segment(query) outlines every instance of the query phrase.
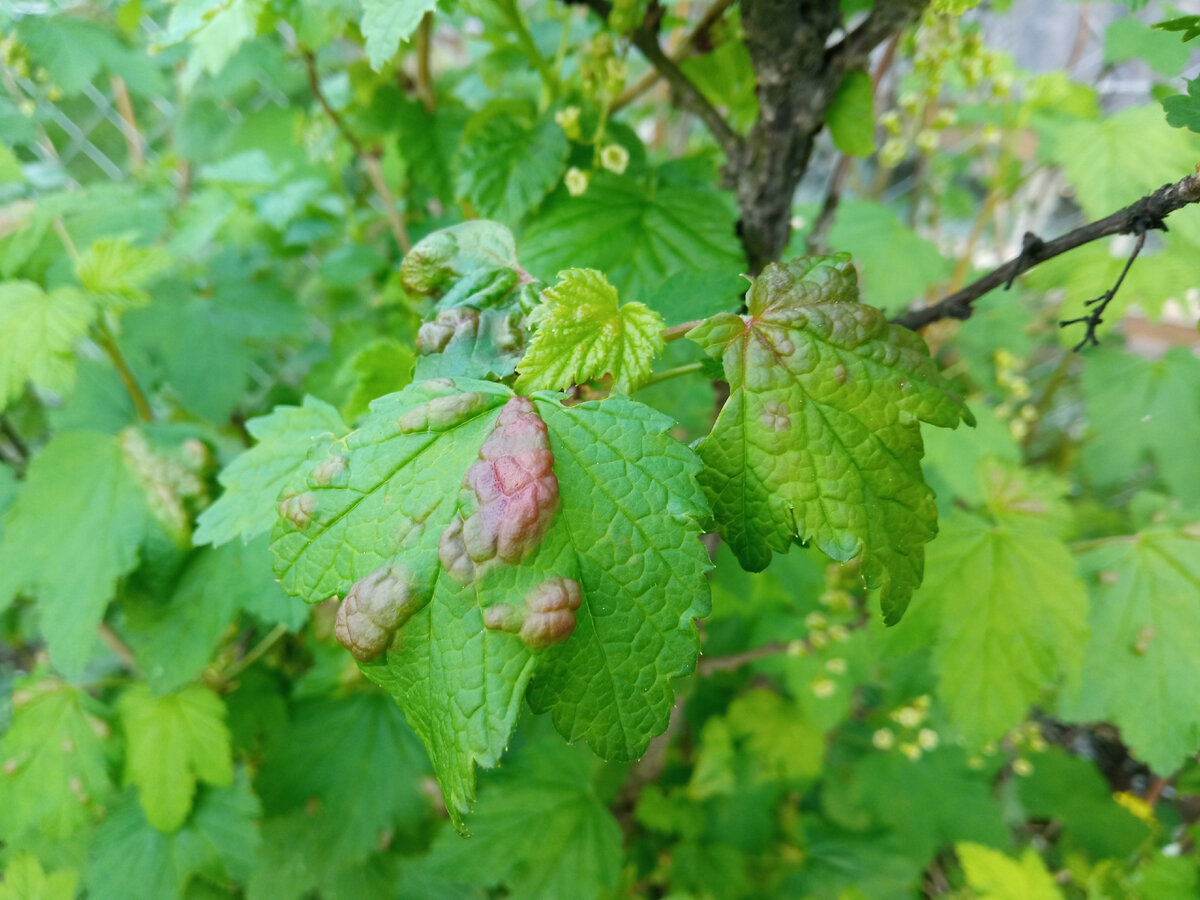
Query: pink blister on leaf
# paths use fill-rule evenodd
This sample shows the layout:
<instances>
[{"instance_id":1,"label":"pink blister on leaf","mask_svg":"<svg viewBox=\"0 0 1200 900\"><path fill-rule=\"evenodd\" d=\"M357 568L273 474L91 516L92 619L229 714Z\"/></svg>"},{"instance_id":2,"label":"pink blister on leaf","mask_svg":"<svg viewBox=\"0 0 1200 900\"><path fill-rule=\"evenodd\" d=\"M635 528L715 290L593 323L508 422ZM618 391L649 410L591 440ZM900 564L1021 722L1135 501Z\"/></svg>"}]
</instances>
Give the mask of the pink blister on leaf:
<instances>
[{"instance_id":1,"label":"pink blister on leaf","mask_svg":"<svg viewBox=\"0 0 1200 900\"><path fill-rule=\"evenodd\" d=\"M538 649L565 641L573 632L576 625L576 612L582 604L581 585L573 579L555 575L538 585L526 596L524 607L499 603L484 610L484 623L488 628L517 634L529 648Z\"/></svg>"},{"instance_id":2,"label":"pink blister on leaf","mask_svg":"<svg viewBox=\"0 0 1200 900\"><path fill-rule=\"evenodd\" d=\"M335 635L357 660L366 662L376 658L383 653L391 639L392 634L428 602L428 594L418 588L412 572L406 567L397 565L380 568L354 583L339 607L335 623Z\"/></svg>"},{"instance_id":3,"label":"pink blister on leaf","mask_svg":"<svg viewBox=\"0 0 1200 900\"><path fill-rule=\"evenodd\" d=\"M480 449L479 460L470 467L464 477L463 486L474 494L475 509L465 516L460 513L444 532L439 543L439 556L445 569L459 581L469 581L477 567L496 560L516 565L540 542L550 525L559 506L559 489L546 427L528 398L514 396L503 407L494 430Z\"/></svg>"}]
</instances>

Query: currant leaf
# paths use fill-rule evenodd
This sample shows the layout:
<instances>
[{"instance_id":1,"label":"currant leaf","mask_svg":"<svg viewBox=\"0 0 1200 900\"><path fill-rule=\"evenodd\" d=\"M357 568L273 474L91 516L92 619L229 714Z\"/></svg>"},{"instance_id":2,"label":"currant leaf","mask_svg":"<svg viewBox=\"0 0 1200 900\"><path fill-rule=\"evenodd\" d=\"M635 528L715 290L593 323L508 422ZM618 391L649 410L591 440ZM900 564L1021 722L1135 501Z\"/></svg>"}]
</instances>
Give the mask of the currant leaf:
<instances>
[{"instance_id":1,"label":"currant leaf","mask_svg":"<svg viewBox=\"0 0 1200 900\"><path fill-rule=\"evenodd\" d=\"M858 302L855 270L843 257L797 259L785 265L771 265L753 282L748 297L748 315L718 314L687 334L722 364L732 392L711 432L696 448L705 466L700 480L711 502L718 529L746 569L759 572L770 562L772 551L787 551L793 539L813 543L836 561L859 558L866 585L882 589L881 602L887 623L898 622L923 574L925 544L936 535L936 506L920 470L922 447L919 422L954 428L961 419L973 424L971 415L950 391L917 334L889 324L883 312Z\"/></svg>"},{"instance_id":2,"label":"currant leaf","mask_svg":"<svg viewBox=\"0 0 1200 900\"><path fill-rule=\"evenodd\" d=\"M344 596L339 629L367 675L394 695L429 751L451 815L458 824L474 796L474 765L494 766L507 742L531 678L538 675L529 696L534 709L550 711L558 729L571 740L583 738L603 757L633 758L665 727L673 698L671 679L692 669L698 647L692 619L708 610L707 555L698 539L707 508L694 478L700 465L691 452L668 436L669 419L624 397L566 408L552 394L523 398L494 383L463 379L425 382L375 401L365 421L337 445L346 460L343 479L319 484L310 474L294 483L295 509L285 510L272 535L277 574L285 590L310 602Z\"/></svg>"},{"instance_id":3,"label":"currant leaf","mask_svg":"<svg viewBox=\"0 0 1200 900\"><path fill-rule=\"evenodd\" d=\"M547 389L560 389L611 373L615 390L629 394L650 374L652 361L662 350L661 330L666 326L661 316L643 304L634 302L619 305L617 292L601 272L591 269L570 269L558 274L558 283L542 292L543 305L536 308L532 317L536 330L518 367L517 389L526 392Z\"/></svg>"},{"instance_id":4,"label":"currant leaf","mask_svg":"<svg viewBox=\"0 0 1200 900\"><path fill-rule=\"evenodd\" d=\"M48 293L36 284L26 281L11 281L0 284L0 411L19 396L28 382L55 392L63 392L73 387L75 370L74 346L86 333L95 313L95 305L80 292L71 288L60 288Z\"/></svg>"}]
</instances>

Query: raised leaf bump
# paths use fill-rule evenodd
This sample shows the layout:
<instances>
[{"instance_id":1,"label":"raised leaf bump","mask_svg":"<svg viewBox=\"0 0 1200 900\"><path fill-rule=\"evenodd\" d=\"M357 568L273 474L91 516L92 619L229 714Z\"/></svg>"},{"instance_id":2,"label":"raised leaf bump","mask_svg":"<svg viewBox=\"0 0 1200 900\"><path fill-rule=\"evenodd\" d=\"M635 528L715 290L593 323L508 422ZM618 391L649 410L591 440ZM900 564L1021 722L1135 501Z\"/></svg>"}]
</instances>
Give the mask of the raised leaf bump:
<instances>
[{"instance_id":1,"label":"raised leaf bump","mask_svg":"<svg viewBox=\"0 0 1200 900\"><path fill-rule=\"evenodd\" d=\"M924 545L936 535L936 506L919 468L922 451L919 421L950 428L972 417L951 393L917 334L889 324L883 312L858 302L855 272L845 256L797 259L785 265L770 265L753 281L748 297L748 315L719 314L687 334L723 365L732 392L712 431L697 447L705 468L700 476L721 532L745 568L757 572L768 565L772 551L786 551L793 539L813 542L836 561L859 558L866 585L880 588L885 620L898 622L923 574Z\"/></svg>"}]
</instances>

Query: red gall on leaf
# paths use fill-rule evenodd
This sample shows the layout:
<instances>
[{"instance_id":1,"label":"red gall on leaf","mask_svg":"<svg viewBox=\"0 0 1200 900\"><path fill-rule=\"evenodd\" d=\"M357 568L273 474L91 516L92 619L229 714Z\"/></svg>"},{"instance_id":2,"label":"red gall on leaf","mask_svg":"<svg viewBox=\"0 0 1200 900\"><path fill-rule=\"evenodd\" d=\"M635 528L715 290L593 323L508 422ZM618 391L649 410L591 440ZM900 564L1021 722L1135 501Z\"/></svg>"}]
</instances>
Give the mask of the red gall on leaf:
<instances>
[{"instance_id":1,"label":"red gall on leaf","mask_svg":"<svg viewBox=\"0 0 1200 900\"><path fill-rule=\"evenodd\" d=\"M549 528L559 504L559 491L546 427L528 398L514 396L504 406L492 433L479 450L480 459L469 468L463 480L463 487L474 493L475 509L465 516L460 512L445 531L439 543L439 557L446 570L462 583L470 580L476 567L495 559L512 564L520 562L538 543Z\"/></svg>"},{"instance_id":2,"label":"red gall on leaf","mask_svg":"<svg viewBox=\"0 0 1200 900\"><path fill-rule=\"evenodd\" d=\"M508 604L498 604L484 609L484 623L487 628L516 634L531 649L540 649L564 641L573 633L576 625L576 612L582 604L581 587L576 580L556 575L539 584L525 599L524 608Z\"/></svg>"},{"instance_id":3,"label":"red gall on leaf","mask_svg":"<svg viewBox=\"0 0 1200 900\"><path fill-rule=\"evenodd\" d=\"M279 515L289 521L298 529L305 529L311 522L316 510L316 499L313 493L305 492L304 493L285 496L279 504Z\"/></svg>"},{"instance_id":4,"label":"red gall on leaf","mask_svg":"<svg viewBox=\"0 0 1200 900\"><path fill-rule=\"evenodd\" d=\"M338 610L335 625L335 635L357 660L364 662L377 658L387 647L393 633L429 601L428 594L419 590L412 573L406 566L382 567L354 583Z\"/></svg>"}]
</instances>

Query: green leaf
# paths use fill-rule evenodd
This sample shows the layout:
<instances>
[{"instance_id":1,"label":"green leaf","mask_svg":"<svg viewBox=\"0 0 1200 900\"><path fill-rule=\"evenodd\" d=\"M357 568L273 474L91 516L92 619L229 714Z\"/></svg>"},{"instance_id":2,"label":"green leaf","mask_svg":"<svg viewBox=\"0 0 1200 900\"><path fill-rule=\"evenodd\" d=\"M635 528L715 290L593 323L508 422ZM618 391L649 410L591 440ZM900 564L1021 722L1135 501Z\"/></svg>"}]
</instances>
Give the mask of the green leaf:
<instances>
[{"instance_id":1,"label":"green leaf","mask_svg":"<svg viewBox=\"0 0 1200 900\"><path fill-rule=\"evenodd\" d=\"M1104 59L1105 63L1118 63L1134 59L1143 61L1155 71L1168 78L1176 77L1186 65L1190 56L1190 49L1172 35L1154 29L1149 25L1130 17L1122 17L1115 20L1105 31Z\"/></svg>"},{"instance_id":2,"label":"green leaf","mask_svg":"<svg viewBox=\"0 0 1200 900\"><path fill-rule=\"evenodd\" d=\"M231 878L244 879L250 874L260 841L256 820L261 812L244 773L240 773L233 787L214 789L202 788L194 812L187 823L175 834L165 834L151 824L131 791L97 829L91 846L86 878L89 900L182 900L186 888L198 877L215 884L227 884Z\"/></svg>"},{"instance_id":3,"label":"green leaf","mask_svg":"<svg viewBox=\"0 0 1200 900\"><path fill-rule=\"evenodd\" d=\"M115 591L118 579L137 566L139 546L153 525L144 489L130 469L117 437L84 432L68 432L54 437L33 460L19 494L5 516L0 551L0 608L4 608L17 592L35 597L39 623L54 664L67 674L78 674L89 659L108 603ZM55 522L53 540L47 540L47 522Z\"/></svg>"},{"instance_id":4,"label":"green leaf","mask_svg":"<svg viewBox=\"0 0 1200 900\"><path fill-rule=\"evenodd\" d=\"M1150 27L1167 31L1182 32L1181 37L1182 42L1188 42L1200 36L1200 16L1194 15L1188 15L1175 18L1156 23Z\"/></svg>"},{"instance_id":5,"label":"green leaf","mask_svg":"<svg viewBox=\"0 0 1200 900\"><path fill-rule=\"evenodd\" d=\"M732 391L711 433L697 448L705 467L700 476L721 533L746 569L759 572L769 564L772 551L786 552L794 538L814 544L841 563L859 557L866 585L879 588L886 621L898 622L922 576L925 544L936 534L936 506L919 470L922 448L918 421L954 428L961 417L973 423L970 414L950 392L918 335L889 323L881 311L857 302L856 274L844 257L803 259L767 267L748 293L749 315L715 315L687 335L723 364Z\"/></svg>"},{"instance_id":6,"label":"green leaf","mask_svg":"<svg viewBox=\"0 0 1200 900\"><path fill-rule=\"evenodd\" d=\"M111 729L102 717L104 709L85 693L55 678L33 676L19 681L13 694L13 720L0 741L0 830L10 842L34 832L51 838L62 839L88 824L98 815L112 788L107 768Z\"/></svg>"},{"instance_id":7,"label":"green leaf","mask_svg":"<svg viewBox=\"0 0 1200 900\"><path fill-rule=\"evenodd\" d=\"M59 393L69 390L74 382L75 365L74 346L86 333L95 313L92 303L77 290L62 287L48 294L31 281L0 282L0 411L23 393L27 381L38 387Z\"/></svg>"},{"instance_id":8,"label":"green leaf","mask_svg":"<svg viewBox=\"0 0 1200 900\"><path fill-rule=\"evenodd\" d=\"M620 828L593 785L597 765L595 758L580 748L568 747L552 736L525 745L483 784L477 809L470 819L472 834L466 839L445 830L432 847L429 863L434 873L453 881L492 886L506 885L511 896L532 900L593 900L599 893L616 888L622 860Z\"/></svg>"},{"instance_id":9,"label":"green leaf","mask_svg":"<svg viewBox=\"0 0 1200 900\"><path fill-rule=\"evenodd\" d=\"M1156 361L1132 353L1100 352L1090 354L1083 372L1083 388L1091 433L1083 448L1084 471L1100 485L1118 487L1127 484L1148 460L1155 464L1162 483L1187 504L1200 505L1200 479L1196 478L1194 447L1200 446L1200 403L1194 389L1200 381L1200 362L1184 348L1175 348Z\"/></svg>"},{"instance_id":10,"label":"green leaf","mask_svg":"<svg viewBox=\"0 0 1200 900\"><path fill-rule=\"evenodd\" d=\"M846 74L839 85L832 102L825 112L825 120L835 147L843 153L864 158L869 157L875 150L874 92L870 75L863 70L853 70Z\"/></svg>"},{"instance_id":11,"label":"green leaf","mask_svg":"<svg viewBox=\"0 0 1200 900\"><path fill-rule=\"evenodd\" d=\"M959 514L946 522L937 540L930 546L926 583L914 598L911 619L901 630L929 628L937 633L934 655L940 694L954 723L971 746L978 747L1000 737L1024 718L1027 709L1064 676L1069 683L1077 680L1087 641L1087 598L1068 548L1044 526L1024 522L993 526L973 517Z\"/></svg>"},{"instance_id":12,"label":"green leaf","mask_svg":"<svg viewBox=\"0 0 1200 900\"><path fill-rule=\"evenodd\" d=\"M629 303L619 306L617 292L600 272L589 269L570 269L558 274L558 284L541 292L543 305L535 310L533 322L537 329L518 367L517 391L528 392L545 389L567 389L570 385L612 374L614 390L629 394L649 376L653 359L663 350L661 332L665 324L659 315L642 303Z\"/></svg>"},{"instance_id":13,"label":"green leaf","mask_svg":"<svg viewBox=\"0 0 1200 900\"><path fill-rule=\"evenodd\" d=\"M217 548L204 548L194 554L175 582L170 597L127 597L123 599L124 622L123 633L149 686L158 693L172 691L198 678L211 661L213 652L238 612L245 608L273 623L282 622L294 631L308 619L305 606L282 594L272 576L266 539L261 537L248 545L236 540Z\"/></svg>"},{"instance_id":14,"label":"green leaf","mask_svg":"<svg viewBox=\"0 0 1200 900\"><path fill-rule=\"evenodd\" d=\"M756 778L781 780L787 783L806 782L820 775L825 754L825 736L818 724L810 720L801 707L769 690L753 690L737 698L729 705L726 717L730 735L743 745L744 750L752 760Z\"/></svg>"},{"instance_id":15,"label":"green leaf","mask_svg":"<svg viewBox=\"0 0 1200 900\"><path fill-rule=\"evenodd\" d=\"M420 784L427 770L421 748L394 702L381 694L361 693L335 699L323 698L296 703L288 727L275 734L261 768L256 785L269 815L301 811L306 829L314 838L310 855L313 867L343 867L361 860L380 846L382 836L415 820L429 808Z\"/></svg>"},{"instance_id":16,"label":"green leaf","mask_svg":"<svg viewBox=\"0 0 1200 900\"><path fill-rule=\"evenodd\" d=\"M665 728L673 697L670 680L694 666L697 639L690 620L708 610L707 556L697 538L706 507L694 479L699 464L691 452L666 435L671 422L656 412L619 396L568 408L549 395L521 399L500 385L463 379L422 383L376 401L368 418L337 447L342 481L316 477L330 462L310 462L273 534L276 572L285 590L312 602L345 595L338 621L344 640L362 660L365 673L393 693L428 749L455 821L473 800L473 765L495 766L511 732L526 688L537 671L529 698L535 710L551 710L557 728L570 740L585 739L601 756L631 758L643 751L651 736ZM515 500L490 499L491 473L502 470ZM507 467L515 452L522 455L522 475Z\"/></svg>"},{"instance_id":17,"label":"green leaf","mask_svg":"<svg viewBox=\"0 0 1200 900\"><path fill-rule=\"evenodd\" d=\"M304 462L308 450L319 442L333 439L349 430L333 407L313 397L306 397L301 407L280 406L268 415L248 420L245 428L257 441L256 445L239 456L220 473L219 480L225 490L215 503L199 516L193 540L196 545L210 544L219 546L240 536L244 543L268 531L277 517L277 504L280 492Z\"/></svg>"},{"instance_id":18,"label":"green leaf","mask_svg":"<svg viewBox=\"0 0 1200 900\"><path fill-rule=\"evenodd\" d=\"M151 300L144 288L170 264L170 257L161 249L134 247L127 238L103 238L92 243L75 262L76 277L87 292L102 298L104 307L117 311L147 304Z\"/></svg>"},{"instance_id":19,"label":"green leaf","mask_svg":"<svg viewBox=\"0 0 1200 900\"><path fill-rule=\"evenodd\" d=\"M0 883L0 900L72 900L76 897L78 874L73 871L61 871L48 875L35 856L29 853L17 853L2 872L3 879Z\"/></svg>"},{"instance_id":20,"label":"green leaf","mask_svg":"<svg viewBox=\"0 0 1200 900\"><path fill-rule=\"evenodd\" d=\"M127 782L138 787L140 802L151 825L165 833L175 832L185 822L192 808L197 780L218 786L232 785L233 773L229 732L224 722L225 708L221 698L207 687L197 684L158 698L145 684L134 684L120 697L118 707L127 743L125 774Z\"/></svg>"},{"instance_id":21,"label":"green leaf","mask_svg":"<svg viewBox=\"0 0 1200 900\"><path fill-rule=\"evenodd\" d=\"M1106 540L1079 557L1092 600L1091 625L1093 638L1088 648L1078 689L1063 699L1061 712L1073 720L1105 719L1120 727L1122 740L1156 772L1166 775L1175 771L1200 748L1200 699L1191 688L1200 678L1200 661L1193 649L1200 638L1200 538L1193 527L1182 531L1155 529L1131 537Z\"/></svg>"},{"instance_id":22,"label":"green leaf","mask_svg":"<svg viewBox=\"0 0 1200 900\"><path fill-rule=\"evenodd\" d=\"M363 13L361 28L365 41L365 48L368 60L372 68L378 71L395 55L401 42L409 40L417 28L423 15L436 9L438 0L363 0Z\"/></svg>"},{"instance_id":23,"label":"green leaf","mask_svg":"<svg viewBox=\"0 0 1200 900\"><path fill-rule=\"evenodd\" d=\"M709 188L669 180L661 176L644 178L597 171L583 197L571 197L562 192L555 194L528 228L522 242L522 259L530 270L545 276L577 265L604 271L621 296L645 302L652 297L669 275L698 266L745 266L734 232L735 214L729 196Z\"/></svg>"},{"instance_id":24,"label":"green leaf","mask_svg":"<svg viewBox=\"0 0 1200 900\"><path fill-rule=\"evenodd\" d=\"M538 117L533 104L520 101L492 101L468 121L457 161L459 195L469 200L480 214L514 224L537 206L558 183L566 166L570 143L549 110Z\"/></svg>"},{"instance_id":25,"label":"green leaf","mask_svg":"<svg viewBox=\"0 0 1200 900\"><path fill-rule=\"evenodd\" d=\"M1062 900L1063 895L1040 856L1031 847L1025 850L1017 861L999 851L975 844L960 842L955 845L955 850L963 867L967 882L976 892L980 900Z\"/></svg>"},{"instance_id":26,"label":"green leaf","mask_svg":"<svg viewBox=\"0 0 1200 900\"><path fill-rule=\"evenodd\" d=\"M1166 97L1162 102L1168 124L1177 128L1186 128L1193 132L1200 132L1200 77L1187 82L1188 93Z\"/></svg>"}]
</instances>

